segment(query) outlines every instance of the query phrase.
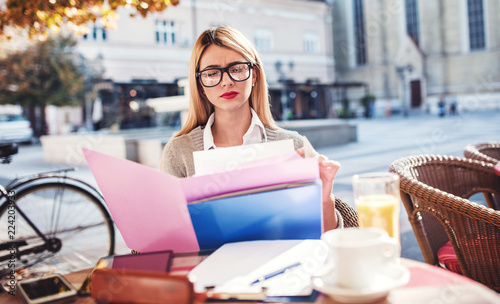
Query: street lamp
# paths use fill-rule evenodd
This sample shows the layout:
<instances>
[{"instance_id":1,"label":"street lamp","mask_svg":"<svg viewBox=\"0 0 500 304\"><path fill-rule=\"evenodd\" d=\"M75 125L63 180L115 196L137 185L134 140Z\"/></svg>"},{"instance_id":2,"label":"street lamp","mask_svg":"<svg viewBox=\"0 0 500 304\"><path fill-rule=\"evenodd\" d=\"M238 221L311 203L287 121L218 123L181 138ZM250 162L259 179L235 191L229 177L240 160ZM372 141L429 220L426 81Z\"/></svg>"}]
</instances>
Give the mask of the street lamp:
<instances>
[{"instance_id":1,"label":"street lamp","mask_svg":"<svg viewBox=\"0 0 500 304\"><path fill-rule=\"evenodd\" d=\"M403 114L404 117L408 117L408 111L409 113L407 99L409 99L407 95L407 89L406 72L410 73L411 74L413 70L413 65L409 64L405 66L396 66L396 71L401 79L403 90L402 106Z\"/></svg>"}]
</instances>

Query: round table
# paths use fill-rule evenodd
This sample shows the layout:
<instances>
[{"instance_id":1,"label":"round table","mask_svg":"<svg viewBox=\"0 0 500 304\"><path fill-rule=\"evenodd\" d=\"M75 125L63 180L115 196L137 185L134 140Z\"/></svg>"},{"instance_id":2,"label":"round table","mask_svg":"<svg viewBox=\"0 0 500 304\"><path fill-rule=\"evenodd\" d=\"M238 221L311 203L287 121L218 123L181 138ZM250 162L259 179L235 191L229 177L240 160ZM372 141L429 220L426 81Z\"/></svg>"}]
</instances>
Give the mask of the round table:
<instances>
[{"instance_id":1,"label":"round table","mask_svg":"<svg viewBox=\"0 0 500 304\"><path fill-rule=\"evenodd\" d=\"M380 304L387 303L396 304L447 303L455 303L453 304L468 303L496 304L500 303L500 295L491 289L477 282L444 269L420 262L402 258L401 262L410 272L410 279L408 283L391 291L386 299L374 303ZM186 274L205 257L200 256L185 256L174 258L171 272L178 275ZM65 276L77 289L91 270L88 269L78 272L69 274ZM0 303L7 304L23 304L24 302L19 295L13 296L3 292L0 296ZM314 303L329 304L340 303L324 295L320 295ZM80 304L94 304L96 303L91 297L81 297L71 303Z\"/></svg>"}]
</instances>

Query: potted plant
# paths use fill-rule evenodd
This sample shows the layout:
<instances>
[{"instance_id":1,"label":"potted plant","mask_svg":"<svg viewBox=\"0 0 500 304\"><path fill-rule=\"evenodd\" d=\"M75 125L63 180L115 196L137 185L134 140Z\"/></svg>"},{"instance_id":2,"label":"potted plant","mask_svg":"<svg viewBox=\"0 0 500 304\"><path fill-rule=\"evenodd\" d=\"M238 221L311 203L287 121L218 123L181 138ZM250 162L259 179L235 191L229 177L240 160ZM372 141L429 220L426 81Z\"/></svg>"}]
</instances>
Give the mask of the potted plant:
<instances>
[{"instance_id":1,"label":"potted plant","mask_svg":"<svg viewBox=\"0 0 500 304\"><path fill-rule=\"evenodd\" d=\"M373 117L374 111L374 103L376 99L376 97L375 95L370 93L366 95L360 100L362 105L363 105L365 117L368 118Z\"/></svg>"}]
</instances>

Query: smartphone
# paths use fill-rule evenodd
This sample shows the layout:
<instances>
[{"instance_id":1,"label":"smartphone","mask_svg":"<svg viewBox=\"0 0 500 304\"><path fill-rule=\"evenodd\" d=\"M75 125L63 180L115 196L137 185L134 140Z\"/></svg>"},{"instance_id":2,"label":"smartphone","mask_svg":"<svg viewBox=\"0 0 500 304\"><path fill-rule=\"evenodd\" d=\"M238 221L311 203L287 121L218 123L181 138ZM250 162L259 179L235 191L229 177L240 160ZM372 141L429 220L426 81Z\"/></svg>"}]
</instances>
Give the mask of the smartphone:
<instances>
[{"instance_id":1,"label":"smartphone","mask_svg":"<svg viewBox=\"0 0 500 304\"><path fill-rule=\"evenodd\" d=\"M58 274L53 274L39 278L29 279L17 282L19 292L28 304L40 304L58 300L67 299L77 295L77 290L62 276Z\"/></svg>"},{"instance_id":2,"label":"smartphone","mask_svg":"<svg viewBox=\"0 0 500 304\"><path fill-rule=\"evenodd\" d=\"M112 269L142 270L157 272L169 272L171 266L173 255L173 250L166 250L168 251L147 252L149 253L135 254L117 255L113 256Z\"/></svg>"},{"instance_id":3,"label":"smartphone","mask_svg":"<svg viewBox=\"0 0 500 304\"><path fill-rule=\"evenodd\" d=\"M173 257L173 250L168 250L166 251L162 251L137 254L130 254L110 256L104 257L99 260L92 271L89 274L77 292L81 296L90 295L90 282L92 273L97 269L105 268L109 269L136 270L140 270L165 273L169 272Z\"/></svg>"}]
</instances>

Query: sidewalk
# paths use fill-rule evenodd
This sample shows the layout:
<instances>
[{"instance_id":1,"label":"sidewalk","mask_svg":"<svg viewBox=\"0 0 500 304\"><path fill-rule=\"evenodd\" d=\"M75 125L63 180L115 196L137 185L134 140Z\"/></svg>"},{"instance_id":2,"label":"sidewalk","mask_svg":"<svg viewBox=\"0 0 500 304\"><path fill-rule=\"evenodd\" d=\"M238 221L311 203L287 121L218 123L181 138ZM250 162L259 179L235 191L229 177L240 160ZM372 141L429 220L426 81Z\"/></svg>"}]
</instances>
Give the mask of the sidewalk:
<instances>
[{"instance_id":1,"label":"sidewalk","mask_svg":"<svg viewBox=\"0 0 500 304\"><path fill-rule=\"evenodd\" d=\"M500 141L500 112L483 112L479 113L466 113L456 116L446 116L442 118L426 114L410 115L407 119L397 115L389 118L353 119L348 122L357 125L358 142L337 146L318 148L318 152L340 162L342 166L335 180L334 191L335 195L354 207L351 179L353 175L370 172L383 171L388 171L389 166L394 160L406 156L418 154L435 154L463 156L463 149L467 144L491 141ZM31 146L20 146L20 153L13 158L12 164L0 166L0 182L4 183L6 178L11 178L16 175L22 175L68 167L62 164L52 164L44 162L41 148L38 144ZM407 258L424 261L408 221L406 213L402 205L401 214L402 256ZM80 166L78 171L71 174L95 186L95 181L88 167ZM128 250L122 247L125 252Z\"/></svg>"}]
</instances>

